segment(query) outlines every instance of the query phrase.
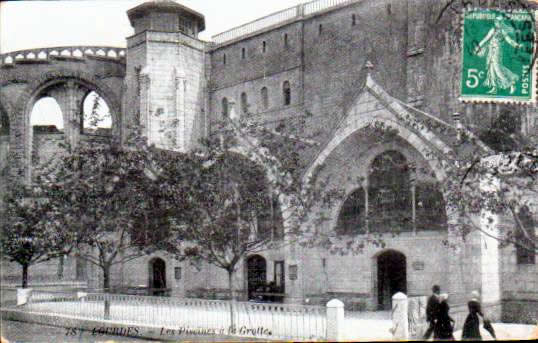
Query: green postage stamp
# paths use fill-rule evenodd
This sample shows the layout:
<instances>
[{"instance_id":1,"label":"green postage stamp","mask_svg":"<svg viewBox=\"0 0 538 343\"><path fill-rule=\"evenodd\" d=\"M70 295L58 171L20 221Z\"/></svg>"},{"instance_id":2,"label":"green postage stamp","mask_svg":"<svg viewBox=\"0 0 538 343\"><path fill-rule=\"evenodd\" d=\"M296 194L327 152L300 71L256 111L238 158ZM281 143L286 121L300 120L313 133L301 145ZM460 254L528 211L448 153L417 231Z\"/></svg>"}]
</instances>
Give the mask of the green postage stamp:
<instances>
[{"instance_id":1,"label":"green postage stamp","mask_svg":"<svg viewBox=\"0 0 538 343\"><path fill-rule=\"evenodd\" d=\"M474 9L465 12L463 16L461 96L462 101L534 103L536 94L535 87L536 82L534 69L535 41L535 12L523 11L506 12L498 10Z\"/></svg>"}]
</instances>

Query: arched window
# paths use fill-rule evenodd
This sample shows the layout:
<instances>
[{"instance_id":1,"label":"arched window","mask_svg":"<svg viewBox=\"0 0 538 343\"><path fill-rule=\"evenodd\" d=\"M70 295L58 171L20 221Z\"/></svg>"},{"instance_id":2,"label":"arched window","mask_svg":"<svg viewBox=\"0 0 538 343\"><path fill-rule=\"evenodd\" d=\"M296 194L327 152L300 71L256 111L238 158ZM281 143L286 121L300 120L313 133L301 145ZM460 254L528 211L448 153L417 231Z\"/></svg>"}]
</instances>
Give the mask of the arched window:
<instances>
[{"instance_id":1,"label":"arched window","mask_svg":"<svg viewBox=\"0 0 538 343\"><path fill-rule=\"evenodd\" d=\"M267 45L266 41L263 41L262 46L262 52L265 53L266 51Z\"/></svg>"},{"instance_id":2,"label":"arched window","mask_svg":"<svg viewBox=\"0 0 538 343\"><path fill-rule=\"evenodd\" d=\"M355 26L356 24L356 15L354 14L352 14L352 26Z\"/></svg>"},{"instance_id":3,"label":"arched window","mask_svg":"<svg viewBox=\"0 0 538 343\"><path fill-rule=\"evenodd\" d=\"M264 110L268 109L269 105L268 95L268 91L267 87L263 87L261 90L261 96L262 106Z\"/></svg>"},{"instance_id":4,"label":"arched window","mask_svg":"<svg viewBox=\"0 0 538 343\"><path fill-rule=\"evenodd\" d=\"M286 106L291 104L291 90L289 81L285 81L283 84L283 95L284 105L286 105Z\"/></svg>"},{"instance_id":5,"label":"arched window","mask_svg":"<svg viewBox=\"0 0 538 343\"><path fill-rule=\"evenodd\" d=\"M258 237L264 239L270 238L275 240L279 240L284 238L283 218L278 199L279 198L273 195L272 200L269 196L263 199L266 204L262 210L258 214L257 220L258 224Z\"/></svg>"},{"instance_id":6,"label":"arched window","mask_svg":"<svg viewBox=\"0 0 538 343\"><path fill-rule=\"evenodd\" d=\"M286 32L284 35L284 47L288 47L288 35Z\"/></svg>"},{"instance_id":7,"label":"arched window","mask_svg":"<svg viewBox=\"0 0 538 343\"><path fill-rule=\"evenodd\" d=\"M318 30L318 34L321 35L323 31L323 25L321 24L319 24Z\"/></svg>"},{"instance_id":8,"label":"arched window","mask_svg":"<svg viewBox=\"0 0 538 343\"><path fill-rule=\"evenodd\" d=\"M349 195L345 201L340 211L336 228L336 232L341 235L354 235L364 233L366 232L365 227L365 216L366 212L365 201L365 193L363 188L359 188Z\"/></svg>"},{"instance_id":9,"label":"arched window","mask_svg":"<svg viewBox=\"0 0 538 343\"><path fill-rule=\"evenodd\" d=\"M417 231L426 230L443 230L447 228L447 223L446 206L442 192L440 190L440 185L435 182L427 182L421 181L416 184L415 189L416 227Z\"/></svg>"},{"instance_id":10,"label":"arched window","mask_svg":"<svg viewBox=\"0 0 538 343\"><path fill-rule=\"evenodd\" d=\"M244 91L242 94L241 92L241 110L243 114L247 114L248 112L248 102L247 95Z\"/></svg>"},{"instance_id":11,"label":"arched window","mask_svg":"<svg viewBox=\"0 0 538 343\"><path fill-rule=\"evenodd\" d=\"M242 48L242 52L241 53L242 59L245 59L246 57L246 49L244 48Z\"/></svg>"},{"instance_id":12,"label":"arched window","mask_svg":"<svg viewBox=\"0 0 538 343\"><path fill-rule=\"evenodd\" d=\"M412 214L412 207L410 177L410 172L406 158L400 152L394 151L386 151L375 158L370 166L369 175L369 187L368 191L369 207L368 211L371 225L371 228L379 232L396 231L407 231L413 229Z\"/></svg>"},{"instance_id":13,"label":"arched window","mask_svg":"<svg viewBox=\"0 0 538 343\"><path fill-rule=\"evenodd\" d=\"M221 108L222 110L222 116L224 117L228 117L229 113L228 106L228 101L226 97L225 96L222 100Z\"/></svg>"},{"instance_id":14,"label":"arched window","mask_svg":"<svg viewBox=\"0 0 538 343\"><path fill-rule=\"evenodd\" d=\"M34 127L34 132L39 133L54 133L63 131L64 127L63 117L61 109L59 105L55 99L51 97L43 97L35 103L31 113L31 126Z\"/></svg>"},{"instance_id":15,"label":"arched window","mask_svg":"<svg viewBox=\"0 0 538 343\"><path fill-rule=\"evenodd\" d=\"M103 98L96 92L93 91L87 94L83 102L83 109L81 121L80 132L86 134L106 136L111 134L112 120L109 108Z\"/></svg>"}]
</instances>

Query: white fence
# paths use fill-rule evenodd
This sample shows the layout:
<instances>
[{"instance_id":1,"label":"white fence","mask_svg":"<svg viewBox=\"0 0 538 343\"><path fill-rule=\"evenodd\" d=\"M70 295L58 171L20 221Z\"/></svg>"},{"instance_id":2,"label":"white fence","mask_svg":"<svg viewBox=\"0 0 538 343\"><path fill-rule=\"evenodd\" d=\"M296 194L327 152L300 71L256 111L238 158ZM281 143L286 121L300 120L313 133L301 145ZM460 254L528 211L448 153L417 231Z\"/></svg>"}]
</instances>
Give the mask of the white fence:
<instances>
[{"instance_id":1,"label":"white fence","mask_svg":"<svg viewBox=\"0 0 538 343\"><path fill-rule=\"evenodd\" d=\"M297 7L293 7L272 14L248 23L224 32L216 35L212 37L213 41L218 44L222 43L226 41L232 40L238 37L249 34L276 24L278 24L297 17Z\"/></svg>"},{"instance_id":2,"label":"white fence","mask_svg":"<svg viewBox=\"0 0 538 343\"><path fill-rule=\"evenodd\" d=\"M304 4L304 15L308 15L325 10L330 8L349 3L355 2L358 0L317 0Z\"/></svg>"},{"instance_id":3,"label":"white fence","mask_svg":"<svg viewBox=\"0 0 538 343\"><path fill-rule=\"evenodd\" d=\"M286 9L269 15L243 25L233 28L229 30L213 36L212 39L217 45L257 31L270 27L274 25L283 23L289 20L301 17L303 15L310 15L334 7L359 1L361 0L317 0L310 2Z\"/></svg>"},{"instance_id":4,"label":"white fence","mask_svg":"<svg viewBox=\"0 0 538 343\"><path fill-rule=\"evenodd\" d=\"M98 294L33 291L27 304L18 308L31 313L65 316L72 318L115 322L127 325L142 325L166 328L176 330L203 330L239 336L278 339L305 339L312 340L325 339L327 323L326 308L322 306L309 306L285 304L238 302L211 300L105 294Z\"/></svg>"}]
</instances>

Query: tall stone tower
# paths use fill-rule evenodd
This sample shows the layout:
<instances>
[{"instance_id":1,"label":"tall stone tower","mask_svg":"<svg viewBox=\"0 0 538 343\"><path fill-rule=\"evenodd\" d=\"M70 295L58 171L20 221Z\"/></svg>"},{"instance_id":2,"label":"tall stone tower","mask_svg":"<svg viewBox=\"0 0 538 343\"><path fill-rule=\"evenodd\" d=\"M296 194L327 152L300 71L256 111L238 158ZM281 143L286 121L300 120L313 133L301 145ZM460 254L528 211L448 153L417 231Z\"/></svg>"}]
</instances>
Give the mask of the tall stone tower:
<instances>
[{"instance_id":1,"label":"tall stone tower","mask_svg":"<svg viewBox=\"0 0 538 343\"><path fill-rule=\"evenodd\" d=\"M205 44L197 38L199 33L205 29L204 16L171 0L152 0L144 3L128 11L127 15L135 31L134 35L127 38L126 71L126 88L124 99L125 118L124 129L131 125L140 125L150 144L154 144L160 148L177 151L188 151L199 139L204 127L204 98L205 80L204 76Z\"/></svg>"}]
</instances>

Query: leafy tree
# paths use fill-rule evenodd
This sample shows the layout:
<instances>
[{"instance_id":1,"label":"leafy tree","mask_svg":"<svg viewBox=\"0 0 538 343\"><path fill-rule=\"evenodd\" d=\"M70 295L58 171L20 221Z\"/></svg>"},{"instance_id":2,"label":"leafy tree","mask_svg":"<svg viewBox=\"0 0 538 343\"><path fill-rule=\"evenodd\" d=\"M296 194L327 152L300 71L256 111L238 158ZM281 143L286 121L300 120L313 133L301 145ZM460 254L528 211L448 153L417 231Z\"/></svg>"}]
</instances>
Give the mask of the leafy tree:
<instances>
[{"instance_id":1,"label":"leafy tree","mask_svg":"<svg viewBox=\"0 0 538 343\"><path fill-rule=\"evenodd\" d=\"M180 258L197 262L204 261L228 272L228 285L231 296L234 300L232 281L239 262L244 260L246 256L266 250L280 248L288 244L300 243L309 240L309 232L305 224L314 207L326 207L338 197L338 190L328 191L314 182L305 185L301 180L298 144L298 140L251 125L247 122L231 121L214 135L203 142L201 148L185 154L179 154L162 165L158 183L167 203L176 205L176 209L170 217L170 246L179 247L174 253ZM279 148L279 158L274 157L270 148ZM318 221L329 220L319 215Z\"/></svg>"},{"instance_id":2,"label":"leafy tree","mask_svg":"<svg viewBox=\"0 0 538 343\"><path fill-rule=\"evenodd\" d=\"M48 177L44 194L49 200L49 205L60 215L57 223L72 233L79 257L100 268L103 273L103 289L110 291L110 274L112 266L124 263L148 253L152 247L143 238L148 238L140 230L146 230L149 219L153 217L150 213L155 200L150 197L154 194L153 181L146 176L149 154L147 148L135 149L117 144L80 144L69 154L63 155L56 165L54 174ZM156 227L149 225L152 229Z\"/></svg>"},{"instance_id":3,"label":"leafy tree","mask_svg":"<svg viewBox=\"0 0 538 343\"><path fill-rule=\"evenodd\" d=\"M2 216L0 242L3 256L8 258L12 262L18 263L22 268L22 287L26 288L28 284L28 273L31 266L56 258L69 253L72 247L70 233L58 225L58 215L51 203L44 199L38 187L30 190L19 184L14 184L8 188L3 198Z\"/></svg>"}]
</instances>

